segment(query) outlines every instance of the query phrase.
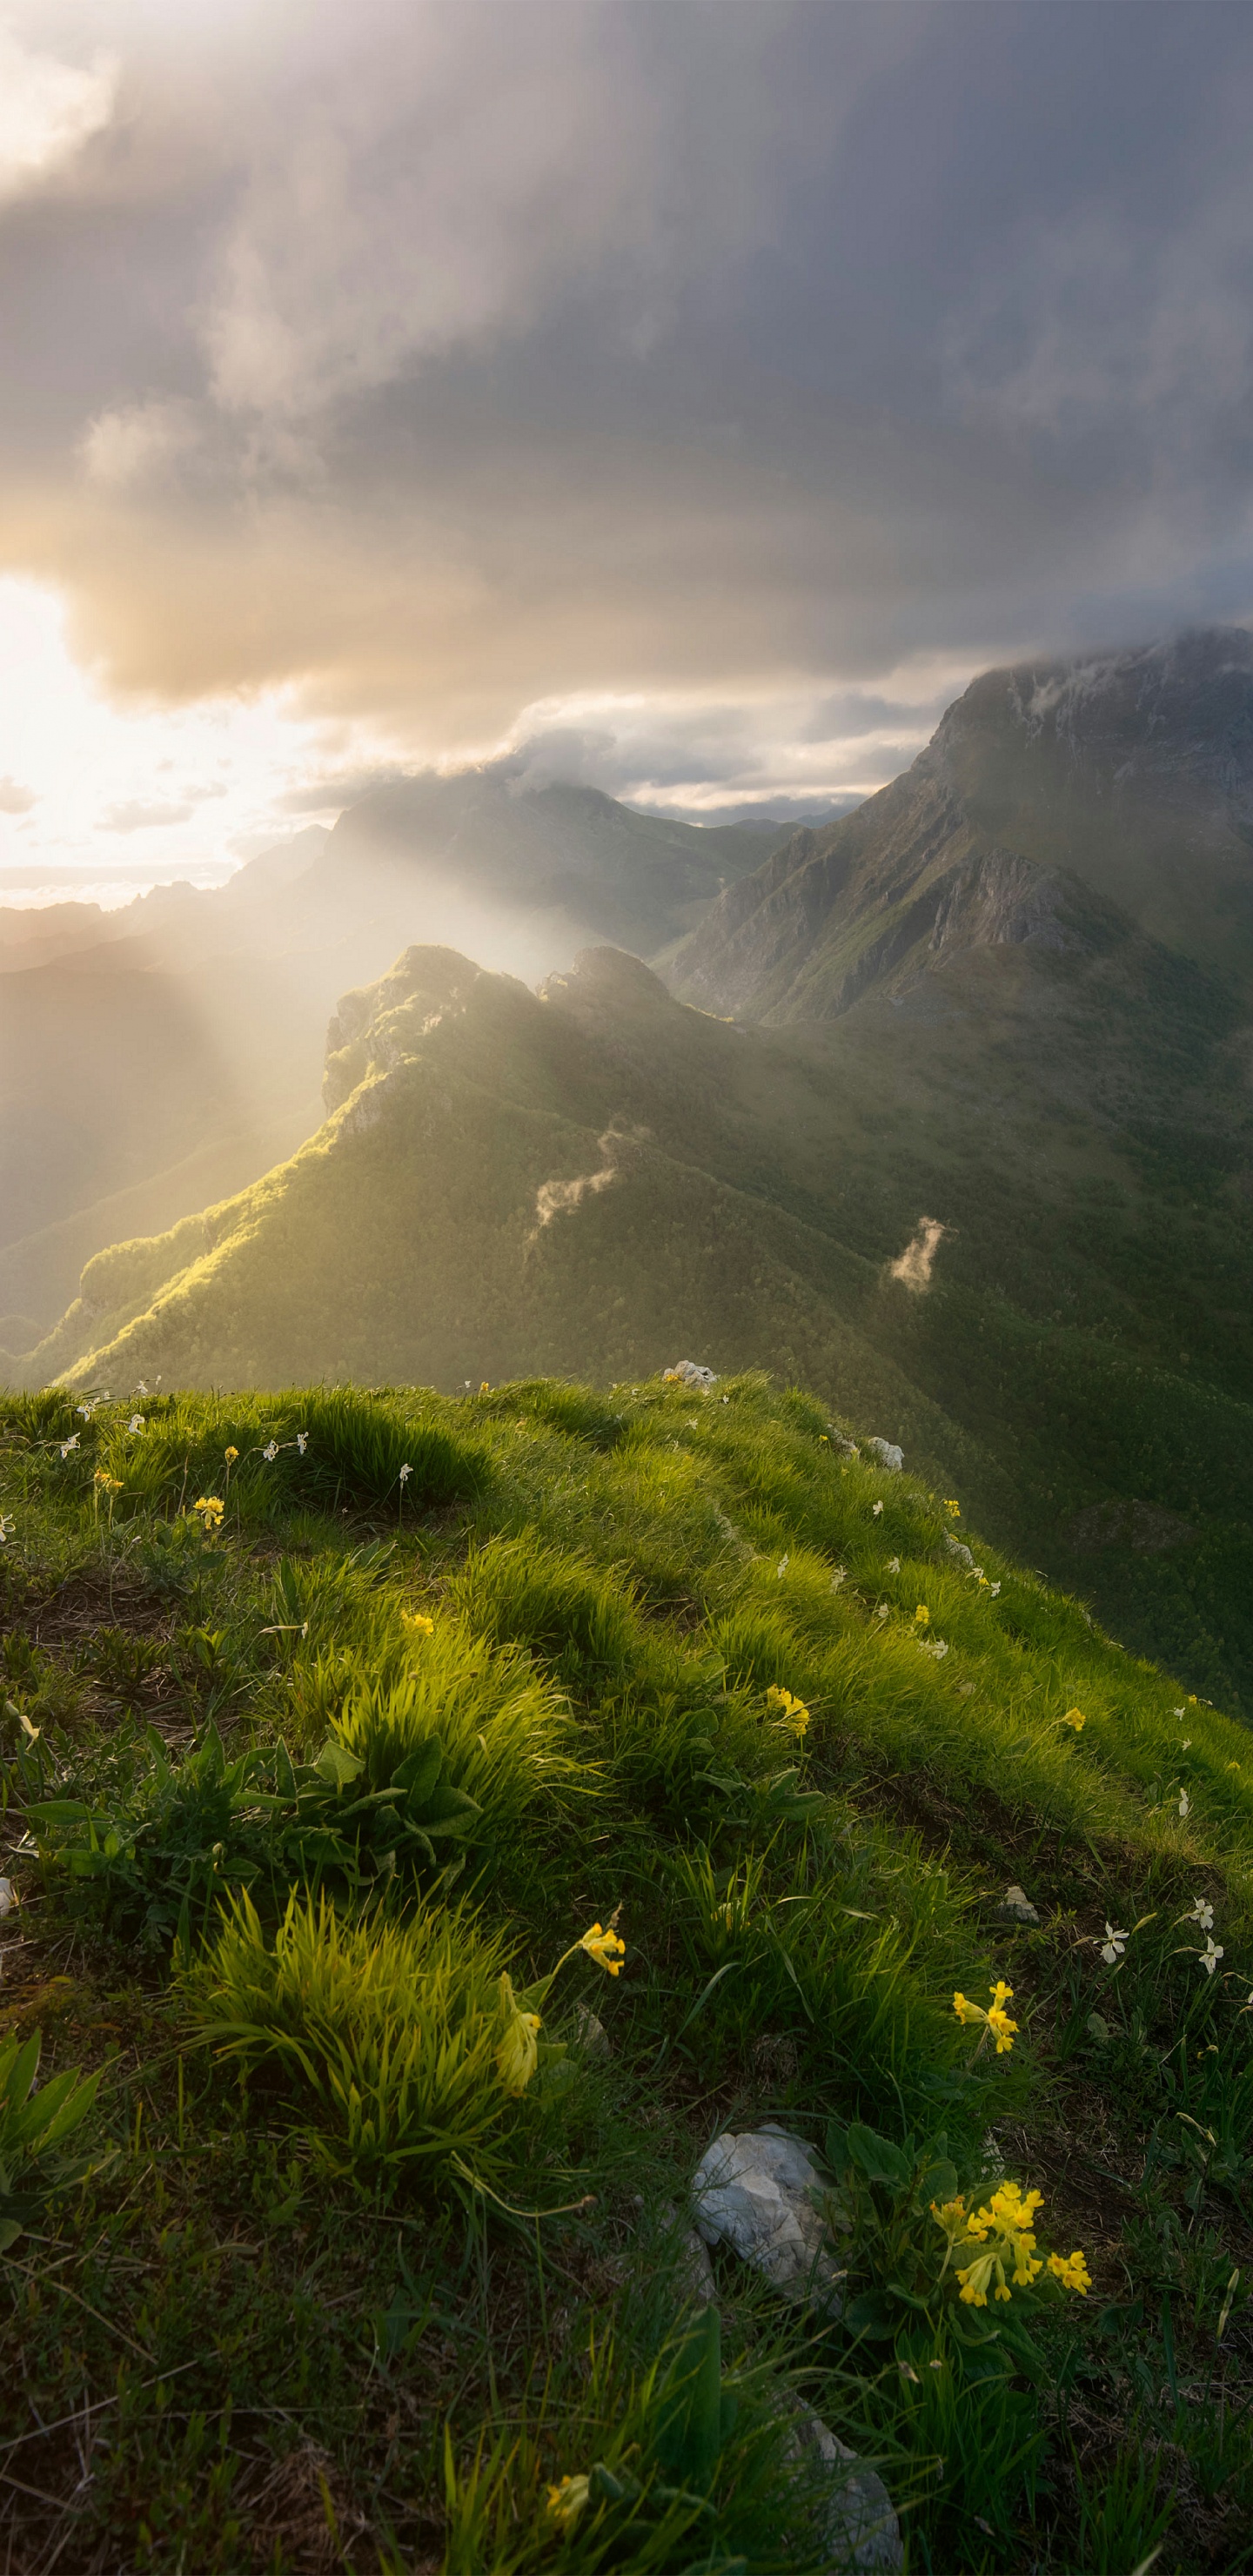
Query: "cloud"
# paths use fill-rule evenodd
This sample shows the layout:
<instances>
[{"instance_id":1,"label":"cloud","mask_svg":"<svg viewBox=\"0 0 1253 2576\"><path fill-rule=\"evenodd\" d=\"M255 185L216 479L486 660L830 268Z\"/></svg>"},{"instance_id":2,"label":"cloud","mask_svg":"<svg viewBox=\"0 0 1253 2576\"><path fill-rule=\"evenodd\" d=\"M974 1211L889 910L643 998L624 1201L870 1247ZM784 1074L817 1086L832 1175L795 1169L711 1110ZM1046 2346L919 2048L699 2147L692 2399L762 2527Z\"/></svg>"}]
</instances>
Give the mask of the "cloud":
<instances>
[{"instance_id":1,"label":"cloud","mask_svg":"<svg viewBox=\"0 0 1253 2576\"><path fill-rule=\"evenodd\" d=\"M193 809L189 803L163 803L129 800L113 805L101 818L102 828L112 832L125 833L157 826L172 826L186 821Z\"/></svg>"},{"instance_id":2,"label":"cloud","mask_svg":"<svg viewBox=\"0 0 1253 2576\"><path fill-rule=\"evenodd\" d=\"M0 778L0 812L16 815L21 815L30 812L38 801L36 795L11 777Z\"/></svg>"},{"instance_id":3,"label":"cloud","mask_svg":"<svg viewBox=\"0 0 1253 2576\"><path fill-rule=\"evenodd\" d=\"M534 784L562 761L587 782L673 812L800 811L865 792L914 755L943 699L986 662L1253 614L1253 162L1253 18L1248 11L1040 9L1037 0L883 0L863 10L772 0L661 9L633 0L356 0L159 11L137 0L16 0L19 123L0 127L20 194L6 209L6 371L23 390L0 422L0 566L64 590L75 652L119 698L147 704L274 690L299 716L360 731L339 765L393 755L402 768L507 755Z\"/></svg>"},{"instance_id":4,"label":"cloud","mask_svg":"<svg viewBox=\"0 0 1253 2576\"><path fill-rule=\"evenodd\" d=\"M98 485L119 490L148 482L171 467L196 442L197 427L189 405L155 399L101 412L90 424L80 445L87 477Z\"/></svg>"},{"instance_id":5,"label":"cloud","mask_svg":"<svg viewBox=\"0 0 1253 2576\"><path fill-rule=\"evenodd\" d=\"M26 50L11 32L0 30L0 201L13 198L71 161L85 143L107 125L113 112L118 70L116 59L97 54L89 68L66 62L48 53Z\"/></svg>"}]
</instances>

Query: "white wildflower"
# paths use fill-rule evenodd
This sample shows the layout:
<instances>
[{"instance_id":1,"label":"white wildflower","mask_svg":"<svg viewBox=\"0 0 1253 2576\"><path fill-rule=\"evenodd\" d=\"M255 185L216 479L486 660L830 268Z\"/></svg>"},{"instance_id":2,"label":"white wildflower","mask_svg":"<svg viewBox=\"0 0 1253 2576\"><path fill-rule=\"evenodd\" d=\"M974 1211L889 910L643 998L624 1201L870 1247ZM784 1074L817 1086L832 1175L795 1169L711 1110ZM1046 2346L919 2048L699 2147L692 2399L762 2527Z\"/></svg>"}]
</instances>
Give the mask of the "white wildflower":
<instances>
[{"instance_id":1,"label":"white wildflower","mask_svg":"<svg viewBox=\"0 0 1253 2576\"><path fill-rule=\"evenodd\" d=\"M877 1517L881 1516L883 1511L883 1504L881 1500L877 1500L872 1506L872 1516Z\"/></svg>"},{"instance_id":2,"label":"white wildflower","mask_svg":"<svg viewBox=\"0 0 1253 2576\"><path fill-rule=\"evenodd\" d=\"M413 1471L410 1462L405 1462L400 1466L398 1480L402 1489Z\"/></svg>"},{"instance_id":3,"label":"white wildflower","mask_svg":"<svg viewBox=\"0 0 1253 2576\"><path fill-rule=\"evenodd\" d=\"M131 1417L128 1424L128 1432L132 1434L137 1433L145 1427L145 1416L135 1412Z\"/></svg>"},{"instance_id":4,"label":"white wildflower","mask_svg":"<svg viewBox=\"0 0 1253 2576\"><path fill-rule=\"evenodd\" d=\"M1191 1747L1192 1739L1183 1739L1181 1745L1181 1750L1186 1751Z\"/></svg>"},{"instance_id":5,"label":"white wildflower","mask_svg":"<svg viewBox=\"0 0 1253 2576\"><path fill-rule=\"evenodd\" d=\"M1107 1918L1105 1927L1107 1940L1101 1945L1101 1954L1106 1963L1111 1965L1123 1955L1128 1937L1126 1930L1116 1929Z\"/></svg>"},{"instance_id":6,"label":"white wildflower","mask_svg":"<svg viewBox=\"0 0 1253 2576\"><path fill-rule=\"evenodd\" d=\"M831 1589L837 1592L847 1578L845 1567L839 1566L832 1571L831 1580Z\"/></svg>"},{"instance_id":7,"label":"white wildflower","mask_svg":"<svg viewBox=\"0 0 1253 2576\"><path fill-rule=\"evenodd\" d=\"M999 1580L990 1584L989 1588L991 1597L995 1598L999 1595L1001 1588L1001 1581Z\"/></svg>"},{"instance_id":8,"label":"white wildflower","mask_svg":"<svg viewBox=\"0 0 1253 2576\"><path fill-rule=\"evenodd\" d=\"M0 1513L0 1545L4 1544L13 1533L16 1525L13 1516Z\"/></svg>"},{"instance_id":9,"label":"white wildflower","mask_svg":"<svg viewBox=\"0 0 1253 2576\"><path fill-rule=\"evenodd\" d=\"M790 1561L790 1556L786 1553L778 1562L776 1571L778 1579L782 1579L786 1574Z\"/></svg>"},{"instance_id":10,"label":"white wildflower","mask_svg":"<svg viewBox=\"0 0 1253 2576\"><path fill-rule=\"evenodd\" d=\"M1202 1967L1208 1975L1212 1976L1218 1962L1225 1954L1223 1945L1215 1945L1211 1934L1207 1939L1206 1950L1196 1954Z\"/></svg>"},{"instance_id":11,"label":"white wildflower","mask_svg":"<svg viewBox=\"0 0 1253 2576\"><path fill-rule=\"evenodd\" d=\"M1173 1713L1178 1719L1182 1720L1185 1715L1185 1710L1184 1705L1174 1708Z\"/></svg>"},{"instance_id":12,"label":"white wildflower","mask_svg":"<svg viewBox=\"0 0 1253 2576\"><path fill-rule=\"evenodd\" d=\"M1181 1792L1178 1803L1178 1811L1181 1819L1186 1819L1190 1811L1190 1801L1186 1789Z\"/></svg>"},{"instance_id":13,"label":"white wildflower","mask_svg":"<svg viewBox=\"0 0 1253 2576\"><path fill-rule=\"evenodd\" d=\"M1194 1922L1207 1933L1212 1930L1214 1919L1213 1905L1202 1896L1198 1896L1189 1914L1179 1920L1186 1922Z\"/></svg>"},{"instance_id":14,"label":"white wildflower","mask_svg":"<svg viewBox=\"0 0 1253 2576\"><path fill-rule=\"evenodd\" d=\"M886 1600L881 1600L877 1606L876 1615L881 1619L886 1618L889 1614L889 1605Z\"/></svg>"},{"instance_id":15,"label":"white wildflower","mask_svg":"<svg viewBox=\"0 0 1253 2576\"><path fill-rule=\"evenodd\" d=\"M296 1444L299 1454L303 1456L307 1450L308 1442L308 1434L302 1430L296 1434Z\"/></svg>"},{"instance_id":16,"label":"white wildflower","mask_svg":"<svg viewBox=\"0 0 1253 2576\"><path fill-rule=\"evenodd\" d=\"M272 1463L279 1453L279 1444L273 1439L264 1447L261 1454L267 1463Z\"/></svg>"},{"instance_id":17,"label":"white wildflower","mask_svg":"<svg viewBox=\"0 0 1253 2576\"><path fill-rule=\"evenodd\" d=\"M888 1571L894 1574L899 1574L901 1569L899 1557L893 1557L888 1563Z\"/></svg>"},{"instance_id":18,"label":"white wildflower","mask_svg":"<svg viewBox=\"0 0 1253 2576\"><path fill-rule=\"evenodd\" d=\"M60 1445L60 1453L63 1461L79 1448L79 1435L74 1434Z\"/></svg>"}]
</instances>

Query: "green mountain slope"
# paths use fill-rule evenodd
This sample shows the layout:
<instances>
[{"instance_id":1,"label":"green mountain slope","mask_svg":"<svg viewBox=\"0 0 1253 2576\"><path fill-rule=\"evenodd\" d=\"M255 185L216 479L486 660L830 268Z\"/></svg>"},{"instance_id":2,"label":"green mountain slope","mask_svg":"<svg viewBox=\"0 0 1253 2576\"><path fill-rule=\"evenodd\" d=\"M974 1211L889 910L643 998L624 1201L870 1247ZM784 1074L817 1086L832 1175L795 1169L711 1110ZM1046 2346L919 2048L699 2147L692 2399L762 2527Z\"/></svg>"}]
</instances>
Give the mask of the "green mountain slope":
<instances>
[{"instance_id":1,"label":"green mountain slope","mask_svg":"<svg viewBox=\"0 0 1253 2576\"><path fill-rule=\"evenodd\" d=\"M348 806L332 834L313 827L254 861L221 889L161 888L112 916L75 904L39 913L37 937L0 919L0 1307L46 1330L72 1294L83 1260L113 1239L108 1206L124 1194L134 1207L129 1231L151 1231L195 1210L212 1191L255 1177L316 1124L326 1021L346 982L377 977L410 942L456 940L485 961L537 977L598 937L646 952L683 934L731 879L757 863L779 837L774 827L699 828L635 813L594 791L560 784L534 789L500 770L398 781Z\"/></svg>"},{"instance_id":2,"label":"green mountain slope","mask_svg":"<svg viewBox=\"0 0 1253 2576\"><path fill-rule=\"evenodd\" d=\"M1212 630L1140 651L984 673L946 714L931 743L906 774L826 829L799 832L754 875L731 888L672 960L674 989L705 1007L773 1020L838 1015L873 986L915 975L954 942L1000 945L1029 941L1063 950L1086 931L1096 937L1107 907L1164 947L1247 993L1253 980L1253 639L1244 629Z\"/></svg>"},{"instance_id":3,"label":"green mountain slope","mask_svg":"<svg viewBox=\"0 0 1253 2576\"><path fill-rule=\"evenodd\" d=\"M153 1240L118 1246L86 1266L80 1299L25 1366L27 1383L255 1385L290 1376L458 1385L535 1372L633 1379L686 1353L720 1370L756 1365L807 1383L896 1443L937 1483L960 1483L984 1525L1081 1590L1130 1642L1168 1654L1210 1697L1253 1711L1253 1343L1248 1219L1237 1181L1248 1111L1220 994L1130 933L1103 952L959 951L900 1007L887 998L825 1029L743 1028L676 1004L649 970L617 951L593 951L537 995L446 951L410 951L382 984L346 997L330 1033L326 1124L295 1157L239 1196ZM927 1285L892 1274L923 1216L944 1228ZM1154 1046L1143 1049L1145 992L1154 998ZM1196 1100L1178 1078L1184 1061L1196 1070Z\"/></svg>"},{"instance_id":4,"label":"green mountain slope","mask_svg":"<svg viewBox=\"0 0 1253 2576\"><path fill-rule=\"evenodd\" d=\"M0 1967L0 2301L0 2536L14 2567L204 2572L375 2565L459 2576L774 2576L852 2566L1034 2576L1164 2565L1185 2576L1243 2564L1253 2508L1253 1780L1248 1736L977 1536L965 1501L857 1455L824 1404L736 1376L718 1386L516 1383L453 1400L416 1387L166 1397L80 1409L64 1391L0 1400ZM735 2137L758 2231L790 2215L756 2267L704 2159Z\"/></svg>"}]
</instances>

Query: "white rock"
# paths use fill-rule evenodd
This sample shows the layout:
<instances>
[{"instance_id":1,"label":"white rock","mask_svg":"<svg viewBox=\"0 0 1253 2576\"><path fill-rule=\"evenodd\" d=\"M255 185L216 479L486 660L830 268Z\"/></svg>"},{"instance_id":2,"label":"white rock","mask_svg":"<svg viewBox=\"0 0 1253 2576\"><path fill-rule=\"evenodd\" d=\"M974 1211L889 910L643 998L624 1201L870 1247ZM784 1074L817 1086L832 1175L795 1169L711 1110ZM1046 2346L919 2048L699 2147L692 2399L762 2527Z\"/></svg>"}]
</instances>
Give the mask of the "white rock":
<instances>
[{"instance_id":1,"label":"white rock","mask_svg":"<svg viewBox=\"0 0 1253 2576\"><path fill-rule=\"evenodd\" d=\"M1020 1886L1010 1884L998 1909L999 1918L1029 1926L1038 1926L1041 1918L1037 1909Z\"/></svg>"},{"instance_id":2,"label":"white rock","mask_svg":"<svg viewBox=\"0 0 1253 2576\"><path fill-rule=\"evenodd\" d=\"M956 1539L950 1531L944 1531L944 1543L948 1554L958 1560L966 1570L973 1571L974 1561L972 1552L968 1545Z\"/></svg>"},{"instance_id":3,"label":"white rock","mask_svg":"<svg viewBox=\"0 0 1253 2576\"><path fill-rule=\"evenodd\" d=\"M576 2002L573 2016L576 2028L576 2034L573 2045L584 2056L590 2059L604 2059L612 2054L611 2043L600 2019L585 2003Z\"/></svg>"},{"instance_id":4,"label":"white rock","mask_svg":"<svg viewBox=\"0 0 1253 2576\"><path fill-rule=\"evenodd\" d=\"M896 2571L903 2568L904 2554L898 2518L882 2478L833 2434L812 2409L797 2406L795 2435L788 2443L789 2453L805 2460L831 2481L824 2512L826 2542L832 2553L827 2576L844 2576L848 2569Z\"/></svg>"},{"instance_id":5,"label":"white rock","mask_svg":"<svg viewBox=\"0 0 1253 2576\"><path fill-rule=\"evenodd\" d=\"M664 1372L664 1377L667 1382L677 1381L689 1386L706 1390L710 1389L717 1383L715 1373L708 1368L685 1359L678 1362Z\"/></svg>"},{"instance_id":6,"label":"white rock","mask_svg":"<svg viewBox=\"0 0 1253 2576\"><path fill-rule=\"evenodd\" d=\"M809 2194L822 2183L804 2144L770 2123L757 2132L720 2135L706 2152L692 2181L692 2206L698 2229L707 2246L724 2241L789 2298L813 2295L828 2309L839 2306L835 2286L838 2276L829 2256L827 2231Z\"/></svg>"},{"instance_id":7,"label":"white rock","mask_svg":"<svg viewBox=\"0 0 1253 2576\"><path fill-rule=\"evenodd\" d=\"M885 1469L899 1470L903 1469L903 1449L877 1435L868 1439L865 1446Z\"/></svg>"},{"instance_id":8,"label":"white rock","mask_svg":"<svg viewBox=\"0 0 1253 2576\"><path fill-rule=\"evenodd\" d=\"M0 1876L0 1919L8 1915L17 1905L17 1891L13 1880L6 1876Z\"/></svg>"}]
</instances>

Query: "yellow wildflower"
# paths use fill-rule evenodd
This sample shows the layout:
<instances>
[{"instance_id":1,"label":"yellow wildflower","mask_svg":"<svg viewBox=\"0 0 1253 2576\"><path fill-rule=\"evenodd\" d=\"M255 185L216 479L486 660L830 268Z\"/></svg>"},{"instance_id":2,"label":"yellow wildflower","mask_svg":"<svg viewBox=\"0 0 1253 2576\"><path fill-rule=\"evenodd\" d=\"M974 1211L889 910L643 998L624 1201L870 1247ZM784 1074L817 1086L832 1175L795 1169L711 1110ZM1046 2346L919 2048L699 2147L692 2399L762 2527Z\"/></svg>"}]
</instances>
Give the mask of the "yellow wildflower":
<instances>
[{"instance_id":1,"label":"yellow wildflower","mask_svg":"<svg viewBox=\"0 0 1253 2576\"><path fill-rule=\"evenodd\" d=\"M559 2484L548 2485L547 2494L548 2512L565 2527L571 2526L588 2502L590 2484L589 2475L581 2474L563 2476Z\"/></svg>"},{"instance_id":2,"label":"yellow wildflower","mask_svg":"<svg viewBox=\"0 0 1253 2576\"><path fill-rule=\"evenodd\" d=\"M122 1490L121 1481L112 1477L103 1470L96 1470L94 1477L94 1484L97 1489L107 1494L115 1494Z\"/></svg>"},{"instance_id":3,"label":"yellow wildflower","mask_svg":"<svg viewBox=\"0 0 1253 2576\"><path fill-rule=\"evenodd\" d=\"M766 1705L780 1711L780 1723L799 1740L803 1739L810 1722L810 1713L805 1703L782 1686L770 1686L765 1693Z\"/></svg>"},{"instance_id":4,"label":"yellow wildflower","mask_svg":"<svg viewBox=\"0 0 1253 2576\"><path fill-rule=\"evenodd\" d=\"M490 1391L490 1386L488 1381L485 1380L480 1383L479 1394L484 1394Z\"/></svg>"},{"instance_id":5,"label":"yellow wildflower","mask_svg":"<svg viewBox=\"0 0 1253 2576\"><path fill-rule=\"evenodd\" d=\"M922 1627L930 1624L930 1612L926 1604L918 1603L914 1615L914 1622Z\"/></svg>"},{"instance_id":6,"label":"yellow wildflower","mask_svg":"<svg viewBox=\"0 0 1253 2576\"><path fill-rule=\"evenodd\" d=\"M955 1499L945 1498L944 1507L953 1517L960 1517L960 1503Z\"/></svg>"},{"instance_id":7,"label":"yellow wildflower","mask_svg":"<svg viewBox=\"0 0 1253 2576\"><path fill-rule=\"evenodd\" d=\"M1006 2003L1013 1999L1013 1988L1000 1979L989 1990L992 1996L991 2006L987 2010L970 2000L959 1990L954 1993L954 2010L960 2022L970 2025L980 2024L995 2037L997 2054L1009 2053L1019 2026L1004 2010Z\"/></svg>"},{"instance_id":8,"label":"yellow wildflower","mask_svg":"<svg viewBox=\"0 0 1253 2576\"><path fill-rule=\"evenodd\" d=\"M507 2017L505 2034L496 2052L496 2064L504 2089L515 2098L523 2093L535 2072L537 2061L537 2036L542 2024L539 2015L522 2011L517 2004L511 1981L507 1974L502 1974L500 1981L501 2008Z\"/></svg>"},{"instance_id":9,"label":"yellow wildflower","mask_svg":"<svg viewBox=\"0 0 1253 2576\"><path fill-rule=\"evenodd\" d=\"M428 1636L434 1634L434 1622L425 1614L402 1610L402 1623L413 1635Z\"/></svg>"},{"instance_id":10,"label":"yellow wildflower","mask_svg":"<svg viewBox=\"0 0 1253 2576\"><path fill-rule=\"evenodd\" d=\"M220 1528L224 1517L224 1502L216 1496L206 1497L202 1496L196 1500L192 1510L201 1518L204 1533L208 1535Z\"/></svg>"},{"instance_id":11,"label":"yellow wildflower","mask_svg":"<svg viewBox=\"0 0 1253 2576\"><path fill-rule=\"evenodd\" d=\"M1066 2288L1085 2296L1091 2285L1091 2276L1081 2249L1076 2249L1070 2256L1064 2258L1055 2254L1049 2256L1048 2269Z\"/></svg>"},{"instance_id":12,"label":"yellow wildflower","mask_svg":"<svg viewBox=\"0 0 1253 2576\"><path fill-rule=\"evenodd\" d=\"M237 1461L239 1453L237 1447L230 1444L225 1450L224 1455L225 1462L228 1466L233 1464Z\"/></svg>"},{"instance_id":13,"label":"yellow wildflower","mask_svg":"<svg viewBox=\"0 0 1253 2576\"><path fill-rule=\"evenodd\" d=\"M1077 1733L1082 1731L1086 1723L1086 1719L1083 1713L1076 1707L1072 1707L1064 1713L1061 1722L1065 1725L1070 1726Z\"/></svg>"},{"instance_id":14,"label":"yellow wildflower","mask_svg":"<svg viewBox=\"0 0 1253 2576\"><path fill-rule=\"evenodd\" d=\"M626 1946L611 1928L605 1931L597 1921L576 1945L614 1977L619 1976Z\"/></svg>"}]
</instances>

